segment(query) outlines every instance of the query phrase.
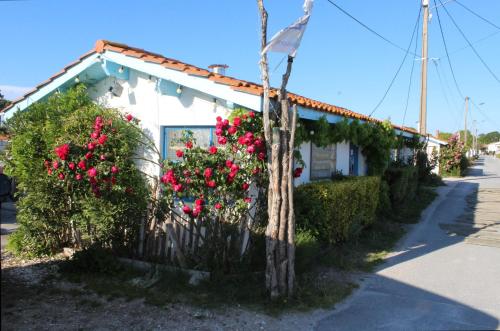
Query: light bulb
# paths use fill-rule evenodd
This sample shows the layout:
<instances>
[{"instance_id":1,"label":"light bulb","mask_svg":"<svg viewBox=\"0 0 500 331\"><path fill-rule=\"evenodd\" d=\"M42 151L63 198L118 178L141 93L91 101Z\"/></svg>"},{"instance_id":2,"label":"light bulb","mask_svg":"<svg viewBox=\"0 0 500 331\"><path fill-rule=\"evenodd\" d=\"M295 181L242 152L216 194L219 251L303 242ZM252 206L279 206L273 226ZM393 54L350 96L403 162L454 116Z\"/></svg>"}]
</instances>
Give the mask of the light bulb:
<instances>
[{"instance_id":1,"label":"light bulb","mask_svg":"<svg viewBox=\"0 0 500 331\"><path fill-rule=\"evenodd\" d=\"M118 71L120 74L124 72L124 67L122 66L120 66L120 69L119 67Z\"/></svg>"},{"instance_id":2,"label":"light bulb","mask_svg":"<svg viewBox=\"0 0 500 331\"><path fill-rule=\"evenodd\" d=\"M79 83L80 81L79 76L75 77L75 81L74 79L75 83Z\"/></svg>"},{"instance_id":3,"label":"light bulb","mask_svg":"<svg viewBox=\"0 0 500 331\"><path fill-rule=\"evenodd\" d=\"M182 92L182 86L181 88L180 84L176 90L176 93L179 94L183 93Z\"/></svg>"}]
</instances>

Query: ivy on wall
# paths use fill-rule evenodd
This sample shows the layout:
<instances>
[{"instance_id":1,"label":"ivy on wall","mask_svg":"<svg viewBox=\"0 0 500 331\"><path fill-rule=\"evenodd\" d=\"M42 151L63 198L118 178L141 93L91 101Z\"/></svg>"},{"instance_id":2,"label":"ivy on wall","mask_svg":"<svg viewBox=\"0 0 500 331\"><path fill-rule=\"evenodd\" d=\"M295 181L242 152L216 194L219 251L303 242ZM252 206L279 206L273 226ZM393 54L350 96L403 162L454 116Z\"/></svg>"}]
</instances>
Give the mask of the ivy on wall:
<instances>
[{"instance_id":1,"label":"ivy on wall","mask_svg":"<svg viewBox=\"0 0 500 331\"><path fill-rule=\"evenodd\" d=\"M360 147L363 155L367 158L368 175L382 175L389 164L391 149L395 149L406 147L413 149L420 147L420 141L419 136L414 136L411 140L403 137L397 135L389 120L382 122L361 122L357 120L350 121L346 119L336 123L332 124L328 122L324 115L316 121L300 120L297 126L295 144L297 147L306 142L311 142L320 147L324 147L344 141L348 141ZM296 159L301 160L300 153L296 153Z\"/></svg>"}]
</instances>

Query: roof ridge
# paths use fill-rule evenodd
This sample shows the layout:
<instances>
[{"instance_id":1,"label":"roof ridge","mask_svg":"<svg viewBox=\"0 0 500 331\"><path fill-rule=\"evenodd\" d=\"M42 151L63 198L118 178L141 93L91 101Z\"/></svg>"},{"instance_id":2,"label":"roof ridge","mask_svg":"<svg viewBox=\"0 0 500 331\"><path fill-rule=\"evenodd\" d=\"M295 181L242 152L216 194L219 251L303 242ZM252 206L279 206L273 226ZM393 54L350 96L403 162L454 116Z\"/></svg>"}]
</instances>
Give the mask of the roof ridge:
<instances>
[{"instance_id":1,"label":"roof ridge","mask_svg":"<svg viewBox=\"0 0 500 331\"><path fill-rule=\"evenodd\" d=\"M261 96L263 93L263 88L261 84L256 83L225 75L218 74L203 68L174 59L168 58L161 54L152 52L125 44L103 39L97 40L93 49L82 56L76 61L70 64L44 82L38 85L29 92L13 101L3 109L0 112L3 112L9 109L16 103L22 100L44 86L63 74L70 68L79 63L85 58L95 53L103 53L106 51L112 51L161 65L167 68L184 72L193 75L201 76L220 84L229 85L233 90ZM288 92L288 97L292 103L300 105L323 112L331 113L357 119L378 123L384 122L383 121L366 115L349 110L349 109L299 95L292 92ZM419 133L416 131L406 127L392 124L394 128L412 133ZM276 97L278 89L277 88L271 88L271 97Z\"/></svg>"}]
</instances>

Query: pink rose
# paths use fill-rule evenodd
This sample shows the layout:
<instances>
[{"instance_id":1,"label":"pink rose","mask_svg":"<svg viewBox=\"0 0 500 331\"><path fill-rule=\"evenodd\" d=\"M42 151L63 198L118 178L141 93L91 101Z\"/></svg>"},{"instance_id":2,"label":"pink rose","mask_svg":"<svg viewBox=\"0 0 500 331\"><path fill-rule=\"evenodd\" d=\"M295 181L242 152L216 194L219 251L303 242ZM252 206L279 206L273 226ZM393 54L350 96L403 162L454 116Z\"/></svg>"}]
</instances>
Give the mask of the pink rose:
<instances>
[{"instance_id":1,"label":"pink rose","mask_svg":"<svg viewBox=\"0 0 500 331\"><path fill-rule=\"evenodd\" d=\"M176 156L180 158L183 157L184 153L182 150L177 150L176 152Z\"/></svg>"},{"instance_id":2,"label":"pink rose","mask_svg":"<svg viewBox=\"0 0 500 331\"><path fill-rule=\"evenodd\" d=\"M253 145L251 145L247 147L247 151L249 154L253 154L255 151L255 146Z\"/></svg>"},{"instance_id":3,"label":"pink rose","mask_svg":"<svg viewBox=\"0 0 500 331\"><path fill-rule=\"evenodd\" d=\"M226 160L225 163L226 167L231 168L233 164L234 163L230 160Z\"/></svg>"},{"instance_id":4,"label":"pink rose","mask_svg":"<svg viewBox=\"0 0 500 331\"><path fill-rule=\"evenodd\" d=\"M206 168L204 172L204 177L207 178L207 179L212 177L213 173L213 169L211 168Z\"/></svg>"},{"instance_id":5,"label":"pink rose","mask_svg":"<svg viewBox=\"0 0 500 331\"><path fill-rule=\"evenodd\" d=\"M191 214L192 211L190 207L186 205L184 205L182 209L185 214Z\"/></svg>"},{"instance_id":6,"label":"pink rose","mask_svg":"<svg viewBox=\"0 0 500 331\"><path fill-rule=\"evenodd\" d=\"M92 131L91 138L93 139L97 139L99 137L99 133L98 131L94 131L93 133Z\"/></svg>"},{"instance_id":7,"label":"pink rose","mask_svg":"<svg viewBox=\"0 0 500 331\"><path fill-rule=\"evenodd\" d=\"M212 155L217 153L217 147L215 146L210 146L209 149L209 153L212 154Z\"/></svg>"},{"instance_id":8,"label":"pink rose","mask_svg":"<svg viewBox=\"0 0 500 331\"><path fill-rule=\"evenodd\" d=\"M97 170L93 167L92 167L87 171L87 175L92 178L93 177L97 176Z\"/></svg>"},{"instance_id":9,"label":"pink rose","mask_svg":"<svg viewBox=\"0 0 500 331\"><path fill-rule=\"evenodd\" d=\"M185 145L186 147L186 148L190 149L193 148L193 143L191 141L187 141Z\"/></svg>"},{"instance_id":10,"label":"pink rose","mask_svg":"<svg viewBox=\"0 0 500 331\"><path fill-rule=\"evenodd\" d=\"M115 174L119 172L119 168L115 165L114 164L111 168L111 173Z\"/></svg>"},{"instance_id":11,"label":"pink rose","mask_svg":"<svg viewBox=\"0 0 500 331\"><path fill-rule=\"evenodd\" d=\"M102 145L106 142L108 137L106 136L108 135L103 134L98 138L98 142L101 146Z\"/></svg>"},{"instance_id":12,"label":"pink rose","mask_svg":"<svg viewBox=\"0 0 500 331\"><path fill-rule=\"evenodd\" d=\"M126 114L126 116L125 117L128 122L132 121L133 117L131 114Z\"/></svg>"},{"instance_id":13,"label":"pink rose","mask_svg":"<svg viewBox=\"0 0 500 331\"><path fill-rule=\"evenodd\" d=\"M233 124L236 128L237 127L241 125L241 118L237 117L236 116L233 120Z\"/></svg>"},{"instance_id":14,"label":"pink rose","mask_svg":"<svg viewBox=\"0 0 500 331\"><path fill-rule=\"evenodd\" d=\"M52 163L52 167L55 169L58 169L59 168L59 164L57 160L54 160Z\"/></svg>"},{"instance_id":15,"label":"pink rose","mask_svg":"<svg viewBox=\"0 0 500 331\"><path fill-rule=\"evenodd\" d=\"M68 165L68 168L71 170L75 170L76 166L74 162L70 162Z\"/></svg>"},{"instance_id":16,"label":"pink rose","mask_svg":"<svg viewBox=\"0 0 500 331\"><path fill-rule=\"evenodd\" d=\"M213 206L216 207L214 208L218 210L222 208L222 204L218 203L217 203Z\"/></svg>"},{"instance_id":17,"label":"pink rose","mask_svg":"<svg viewBox=\"0 0 500 331\"><path fill-rule=\"evenodd\" d=\"M85 159L87 159L87 160L93 157L93 153L89 152L88 151L85 155Z\"/></svg>"},{"instance_id":18,"label":"pink rose","mask_svg":"<svg viewBox=\"0 0 500 331\"><path fill-rule=\"evenodd\" d=\"M86 164L84 160L82 160L78 163L77 167L82 170L86 170Z\"/></svg>"},{"instance_id":19,"label":"pink rose","mask_svg":"<svg viewBox=\"0 0 500 331\"><path fill-rule=\"evenodd\" d=\"M216 186L216 182L213 180L209 180L211 181L207 181L207 183L206 183L208 187L213 188L217 187Z\"/></svg>"},{"instance_id":20,"label":"pink rose","mask_svg":"<svg viewBox=\"0 0 500 331\"><path fill-rule=\"evenodd\" d=\"M75 175L75 179L78 181L82 180L83 176L82 175L78 173L78 174Z\"/></svg>"},{"instance_id":21,"label":"pink rose","mask_svg":"<svg viewBox=\"0 0 500 331\"><path fill-rule=\"evenodd\" d=\"M248 190L249 186L249 184L248 183L244 183L242 184L242 188L244 191Z\"/></svg>"},{"instance_id":22,"label":"pink rose","mask_svg":"<svg viewBox=\"0 0 500 331\"><path fill-rule=\"evenodd\" d=\"M237 128L233 126L232 126L228 128L228 133L232 135L233 135L237 132Z\"/></svg>"},{"instance_id":23,"label":"pink rose","mask_svg":"<svg viewBox=\"0 0 500 331\"><path fill-rule=\"evenodd\" d=\"M59 173L58 176L58 177L60 180L64 180L65 179L65 175L63 173Z\"/></svg>"}]
</instances>

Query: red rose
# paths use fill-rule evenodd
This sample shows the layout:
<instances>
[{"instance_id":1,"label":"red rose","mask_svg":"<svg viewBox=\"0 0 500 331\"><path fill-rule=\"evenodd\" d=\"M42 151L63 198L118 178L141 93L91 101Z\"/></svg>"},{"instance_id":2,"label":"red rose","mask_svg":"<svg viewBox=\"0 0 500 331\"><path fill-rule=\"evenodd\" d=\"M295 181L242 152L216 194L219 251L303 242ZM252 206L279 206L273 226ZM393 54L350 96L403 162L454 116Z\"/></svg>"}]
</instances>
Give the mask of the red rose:
<instances>
[{"instance_id":1,"label":"red rose","mask_svg":"<svg viewBox=\"0 0 500 331\"><path fill-rule=\"evenodd\" d=\"M237 132L237 128L233 126L232 126L228 128L228 133L232 135L233 135Z\"/></svg>"},{"instance_id":2,"label":"red rose","mask_svg":"<svg viewBox=\"0 0 500 331\"><path fill-rule=\"evenodd\" d=\"M75 179L78 181L79 181L84 177L82 175L78 173L78 174L75 175Z\"/></svg>"},{"instance_id":3,"label":"red rose","mask_svg":"<svg viewBox=\"0 0 500 331\"><path fill-rule=\"evenodd\" d=\"M256 175L257 174L261 171L260 170L259 168L255 168L254 170L253 168L252 174Z\"/></svg>"},{"instance_id":4,"label":"red rose","mask_svg":"<svg viewBox=\"0 0 500 331\"><path fill-rule=\"evenodd\" d=\"M88 151L85 155L85 159L87 159L87 160L93 157L93 153L89 152Z\"/></svg>"},{"instance_id":5,"label":"red rose","mask_svg":"<svg viewBox=\"0 0 500 331\"><path fill-rule=\"evenodd\" d=\"M209 180L211 181L207 181L207 183L206 183L208 187L213 188L217 187L216 186L216 182L213 180Z\"/></svg>"},{"instance_id":6,"label":"red rose","mask_svg":"<svg viewBox=\"0 0 500 331\"><path fill-rule=\"evenodd\" d=\"M87 147L89 151L93 151L95 149L96 145L95 143L88 143Z\"/></svg>"},{"instance_id":7,"label":"red rose","mask_svg":"<svg viewBox=\"0 0 500 331\"><path fill-rule=\"evenodd\" d=\"M68 165L68 168L71 170L75 170L76 166L74 162L70 162Z\"/></svg>"},{"instance_id":8,"label":"red rose","mask_svg":"<svg viewBox=\"0 0 500 331\"><path fill-rule=\"evenodd\" d=\"M226 160L225 163L226 167L231 168L233 164L234 163L230 160Z\"/></svg>"},{"instance_id":9,"label":"red rose","mask_svg":"<svg viewBox=\"0 0 500 331\"><path fill-rule=\"evenodd\" d=\"M230 120L224 119L222 122L223 127L225 127L229 126L229 121Z\"/></svg>"},{"instance_id":10,"label":"red rose","mask_svg":"<svg viewBox=\"0 0 500 331\"><path fill-rule=\"evenodd\" d=\"M91 135L92 140L93 139L97 139L99 137L99 133L98 131L94 131Z\"/></svg>"},{"instance_id":11,"label":"red rose","mask_svg":"<svg viewBox=\"0 0 500 331\"><path fill-rule=\"evenodd\" d=\"M87 175L92 178L93 177L97 176L97 170L93 167L92 167L87 171Z\"/></svg>"},{"instance_id":12,"label":"red rose","mask_svg":"<svg viewBox=\"0 0 500 331\"><path fill-rule=\"evenodd\" d=\"M66 160L67 157L69 153L70 148L68 144L64 144L55 148L55 152L61 160Z\"/></svg>"},{"instance_id":13,"label":"red rose","mask_svg":"<svg viewBox=\"0 0 500 331\"><path fill-rule=\"evenodd\" d=\"M222 208L222 204L218 203L217 203L213 206L216 207L214 208L218 210Z\"/></svg>"},{"instance_id":14,"label":"red rose","mask_svg":"<svg viewBox=\"0 0 500 331\"><path fill-rule=\"evenodd\" d=\"M236 116L233 120L233 124L236 128L237 127L241 125L241 118L237 117Z\"/></svg>"},{"instance_id":15,"label":"red rose","mask_svg":"<svg viewBox=\"0 0 500 331\"><path fill-rule=\"evenodd\" d=\"M210 146L209 149L209 153L212 154L216 154L217 152L217 147L215 146Z\"/></svg>"},{"instance_id":16,"label":"red rose","mask_svg":"<svg viewBox=\"0 0 500 331\"><path fill-rule=\"evenodd\" d=\"M102 145L106 142L108 137L106 136L108 135L103 134L98 138L98 142L101 146Z\"/></svg>"},{"instance_id":17,"label":"red rose","mask_svg":"<svg viewBox=\"0 0 500 331\"><path fill-rule=\"evenodd\" d=\"M223 119L219 116L217 116L216 119L217 122L221 122L222 120Z\"/></svg>"},{"instance_id":18,"label":"red rose","mask_svg":"<svg viewBox=\"0 0 500 331\"><path fill-rule=\"evenodd\" d=\"M295 169L293 173L293 177L296 178L300 177L302 173L303 169L304 168L299 167Z\"/></svg>"},{"instance_id":19,"label":"red rose","mask_svg":"<svg viewBox=\"0 0 500 331\"><path fill-rule=\"evenodd\" d=\"M176 152L176 156L180 158L183 157L184 153L182 150L177 150Z\"/></svg>"},{"instance_id":20,"label":"red rose","mask_svg":"<svg viewBox=\"0 0 500 331\"><path fill-rule=\"evenodd\" d=\"M114 186L116 184L117 180L115 176L112 176L111 178L111 182Z\"/></svg>"},{"instance_id":21,"label":"red rose","mask_svg":"<svg viewBox=\"0 0 500 331\"><path fill-rule=\"evenodd\" d=\"M253 112L249 112L248 115L249 117L254 118L255 117L255 113Z\"/></svg>"},{"instance_id":22,"label":"red rose","mask_svg":"<svg viewBox=\"0 0 500 331\"><path fill-rule=\"evenodd\" d=\"M253 145L251 145L247 147L247 151L249 154L253 154L255 151L255 146Z\"/></svg>"},{"instance_id":23,"label":"red rose","mask_svg":"<svg viewBox=\"0 0 500 331\"><path fill-rule=\"evenodd\" d=\"M249 184L248 183L244 183L242 184L242 188L244 191L248 190L249 186Z\"/></svg>"},{"instance_id":24,"label":"red rose","mask_svg":"<svg viewBox=\"0 0 500 331\"><path fill-rule=\"evenodd\" d=\"M249 197L245 197L244 200L245 202L249 203L253 200Z\"/></svg>"},{"instance_id":25,"label":"red rose","mask_svg":"<svg viewBox=\"0 0 500 331\"><path fill-rule=\"evenodd\" d=\"M188 170L184 170L183 173L185 177L190 177L191 176L191 172Z\"/></svg>"},{"instance_id":26,"label":"red rose","mask_svg":"<svg viewBox=\"0 0 500 331\"><path fill-rule=\"evenodd\" d=\"M190 214L192 211L190 207L186 205L184 205L182 209L185 214Z\"/></svg>"},{"instance_id":27,"label":"red rose","mask_svg":"<svg viewBox=\"0 0 500 331\"><path fill-rule=\"evenodd\" d=\"M243 120L246 120L247 119L247 115L245 114L244 114L241 116Z\"/></svg>"},{"instance_id":28,"label":"red rose","mask_svg":"<svg viewBox=\"0 0 500 331\"><path fill-rule=\"evenodd\" d=\"M126 120L130 122L133 118L134 117L130 114L126 114L125 119L126 117Z\"/></svg>"},{"instance_id":29,"label":"red rose","mask_svg":"<svg viewBox=\"0 0 500 331\"><path fill-rule=\"evenodd\" d=\"M103 121L103 120L101 116L97 116L95 120L95 124L102 123Z\"/></svg>"},{"instance_id":30,"label":"red rose","mask_svg":"<svg viewBox=\"0 0 500 331\"><path fill-rule=\"evenodd\" d=\"M247 140L244 136L240 136L239 138L238 136L238 143L241 145L245 145L247 141Z\"/></svg>"},{"instance_id":31,"label":"red rose","mask_svg":"<svg viewBox=\"0 0 500 331\"><path fill-rule=\"evenodd\" d=\"M133 188L129 187L128 186L125 190L126 193L128 194L132 194L133 192Z\"/></svg>"},{"instance_id":32,"label":"red rose","mask_svg":"<svg viewBox=\"0 0 500 331\"><path fill-rule=\"evenodd\" d=\"M86 170L86 164L84 160L82 160L78 163L77 167L82 170Z\"/></svg>"},{"instance_id":33,"label":"red rose","mask_svg":"<svg viewBox=\"0 0 500 331\"><path fill-rule=\"evenodd\" d=\"M59 173L58 176L58 177L60 180L64 180L65 179L65 175L63 173Z\"/></svg>"},{"instance_id":34,"label":"red rose","mask_svg":"<svg viewBox=\"0 0 500 331\"><path fill-rule=\"evenodd\" d=\"M173 190L176 192L182 192L183 188L182 184L175 184L177 185L173 185Z\"/></svg>"},{"instance_id":35,"label":"red rose","mask_svg":"<svg viewBox=\"0 0 500 331\"><path fill-rule=\"evenodd\" d=\"M196 199L195 201L195 205L197 206L201 206L204 205L204 200L202 199Z\"/></svg>"},{"instance_id":36,"label":"red rose","mask_svg":"<svg viewBox=\"0 0 500 331\"><path fill-rule=\"evenodd\" d=\"M185 145L186 147L186 148L190 149L193 148L193 143L191 141L187 141Z\"/></svg>"},{"instance_id":37,"label":"red rose","mask_svg":"<svg viewBox=\"0 0 500 331\"><path fill-rule=\"evenodd\" d=\"M215 131L216 136L220 136L222 134L223 130L221 128L217 128Z\"/></svg>"},{"instance_id":38,"label":"red rose","mask_svg":"<svg viewBox=\"0 0 500 331\"><path fill-rule=\"evenodd\" d=\"M111 173L115 174L119 172L119 168L115 165L114 164L111 168Z\"/></svg>"},{"instance_id":39,"label":"red rose","mask_svg":"<svg viewBox=\"0 0 500 331\"><path fill-rule=\"evenodd\" d=\"M45 160L44 163L45 168L47 168L51 165L50 164L49 160Z\"/></svg>"},{"instance_id":40,"label":"red rose","mask_svg":"<svg viewBox=\"0 0 500 331\"><path fill-rule=\"evenodd\" d=\"M231 171L233 172L237 172L240 168L237 164L233 163L231 167Z\"/></svg>"},{"instance_id":41,"label":"red rose","mask_svg":"<svg viewBox=\"0 0 500 331\"><path fill-rule=\"evenodd\" d=\"M261 147L263 145L263 141L261 139L257 138L254 140L254 145L258 146L256 147Z\"/></svg>"},{"instance_id":42,"label":"red rose","mask_svg":"<svg viewBox=\"0 0 500 331\"><path fill-rule=\"evenodd\" d=\"M218 139L218 143L221 145L225 145L227 142L227 138L225 137L219 137Z\"/></svg>"},{"instance_id":43,"label":"red rose","mask_svg":"<svg viewBox=\"0 0 500 331\"><path fill-rule=\"evenodd\" d=\"M265 160L265 158L266 156L264 152L262 152L258 153L258 156L257 156L259 160Z\"/></svg>"},{"instance_id":44,"label":"red rose","mask_svg":"<svg viewBox=\"0 0 500 331\"><path fill-rule=\"evenodd\" d=\"M207 179L212 177L213 173L213 169L211 168L206 168L204 172L204 177L207 178Z\"/></svg>"},{"instance_id":45,"label":"red rose","mask_svg":"<svg viewBox=\"0 0 500 331\"><path fill-rule=\"evenodd\" d=\"M52 169L48 169L47 171L48 175L52 175L53 172Z\"/></svg>"}]
</instances>

